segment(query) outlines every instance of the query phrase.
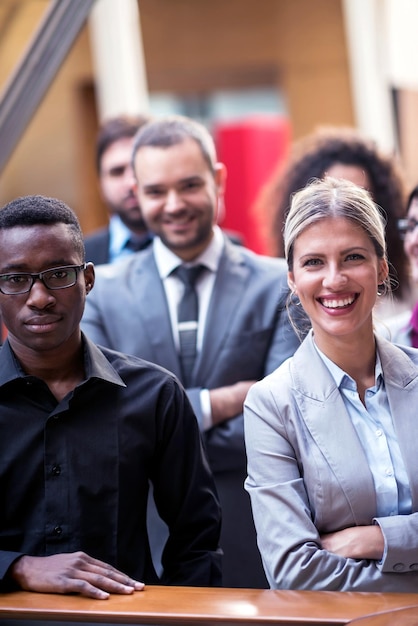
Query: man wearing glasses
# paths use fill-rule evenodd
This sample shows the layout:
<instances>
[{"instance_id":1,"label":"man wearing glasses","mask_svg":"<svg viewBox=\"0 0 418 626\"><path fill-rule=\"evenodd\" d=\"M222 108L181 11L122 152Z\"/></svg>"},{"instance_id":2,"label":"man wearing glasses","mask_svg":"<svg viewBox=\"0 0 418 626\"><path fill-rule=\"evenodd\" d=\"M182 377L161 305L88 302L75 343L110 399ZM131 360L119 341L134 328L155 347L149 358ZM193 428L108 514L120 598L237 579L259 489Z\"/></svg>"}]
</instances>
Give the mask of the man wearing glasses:
<instances>
[{"instance_id":1,"label":"man wearing glasses","mask_svg":"<svg viewBox=\"0 0 418 626\"><path fill-rule=\"evenodd\" d=\"M82 233L76 216L63 202L41 196L29 196L12 201L0 211L0 310L9 335L0 353L0 589L19 587L33 592L76 593L103 600L113 593L126 594L143 589L143 583L206 586L221 584L218 546L220 514L213 481L202 451L196 419L182 387L170 373L142 360L98 347L82 335L79 325L86 297L94 285L94 265L85 262ZM149 480L153 483L160 511L171 530L165 549L164 572L159 580L152 565L146 528L146 512Z\"/></svg>"}]
</instances>

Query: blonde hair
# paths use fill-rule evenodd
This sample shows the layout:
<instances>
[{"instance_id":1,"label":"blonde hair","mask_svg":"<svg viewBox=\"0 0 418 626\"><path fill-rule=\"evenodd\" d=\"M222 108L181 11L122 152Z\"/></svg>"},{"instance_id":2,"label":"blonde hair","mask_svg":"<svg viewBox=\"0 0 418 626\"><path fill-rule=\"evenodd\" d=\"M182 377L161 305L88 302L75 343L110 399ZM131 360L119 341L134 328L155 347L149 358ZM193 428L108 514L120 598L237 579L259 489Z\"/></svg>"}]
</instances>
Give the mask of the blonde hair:
<instances>
[{"instance_id":1,"label":"blonde hair","mask_svg":"<svg viewBox=\"0 0 418 626\"><path fill-rule=\"evenodd\" d=\"M385 236L385 224L381 211L373 201L370 194L364 189L346 180L327 177L320 180L316 179L301 190L294 194L286 221L284 231L285 254L289 270L293 271L293 252L296 239L302 234L305 229L321 220L328 218L344 218L350 220L364 231L372 243L378 258L387 260L387 256ZM388 278L384 283L386 291L390 290L390 282Z\"/></svg>"}]
</instances>

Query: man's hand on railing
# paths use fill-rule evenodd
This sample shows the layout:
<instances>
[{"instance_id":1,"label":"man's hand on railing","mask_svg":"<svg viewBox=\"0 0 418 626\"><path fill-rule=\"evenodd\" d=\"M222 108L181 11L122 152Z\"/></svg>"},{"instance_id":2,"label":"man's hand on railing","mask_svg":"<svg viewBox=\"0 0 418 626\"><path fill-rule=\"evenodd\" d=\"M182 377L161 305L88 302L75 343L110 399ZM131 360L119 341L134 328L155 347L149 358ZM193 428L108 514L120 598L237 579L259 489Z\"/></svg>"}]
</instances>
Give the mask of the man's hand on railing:
<instances>
[{"instance_id":1,"label":"man's hand on railing","mask_svg":"<svg viewBox=\"0 0 418 626\"><path fill-rule=\"evenodd\" d=\"M144 583L136 581L113 567L82 552L74 552L42 557L22 556L11 565L8 576L18 584L21 589L29 591L48 593L78 593L84 596L96 599L107 599L110 594L130 594L136 591L141 591L144 587Z\"/></svg>"}]
</instances>

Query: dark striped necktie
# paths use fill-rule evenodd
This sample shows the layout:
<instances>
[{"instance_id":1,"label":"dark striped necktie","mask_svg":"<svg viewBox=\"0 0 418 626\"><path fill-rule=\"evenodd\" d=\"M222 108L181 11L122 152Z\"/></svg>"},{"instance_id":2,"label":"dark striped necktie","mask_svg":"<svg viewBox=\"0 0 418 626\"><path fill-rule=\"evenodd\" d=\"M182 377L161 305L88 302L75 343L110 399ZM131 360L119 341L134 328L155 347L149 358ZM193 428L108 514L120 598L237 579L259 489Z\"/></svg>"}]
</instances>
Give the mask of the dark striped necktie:
<instances>
[{"instance_id":1,"label":"dark striped necktie","mask_svg":"<svg viewBox=\"0 0 418 626\"><path fill-rule=\"evenodd\" d=\"M191 385L192 374L197 352L196 344L197 340L198 318L198 301L195 284L205 267L206 266L200 265L189 267L181 265L173 273L184 283L184 292L178 306L178 325L180 348L180 358L183 378L182 381L186 388Z\"/></svg>"}]
</instances>

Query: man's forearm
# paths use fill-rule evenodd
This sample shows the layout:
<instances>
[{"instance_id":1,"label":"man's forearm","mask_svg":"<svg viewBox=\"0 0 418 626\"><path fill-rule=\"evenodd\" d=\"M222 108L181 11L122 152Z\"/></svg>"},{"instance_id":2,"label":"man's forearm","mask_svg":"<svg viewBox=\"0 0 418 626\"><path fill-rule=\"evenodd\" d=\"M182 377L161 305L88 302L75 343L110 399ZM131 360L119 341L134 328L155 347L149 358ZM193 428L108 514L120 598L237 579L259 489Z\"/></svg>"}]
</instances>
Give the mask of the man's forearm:
<instances>
[{"instance_id":1,"label":"man's forearm","mask_svg":"<svg viewBox=\"0 0 418 626\"><path fill-rule=\"evenodd\" d=\"M243 409L243 404L249 388L257 381L240 381L232 385L221 387L210 390L210 396L213 425L217 425L242 413Z\"/></svg>"}]
</instances>

